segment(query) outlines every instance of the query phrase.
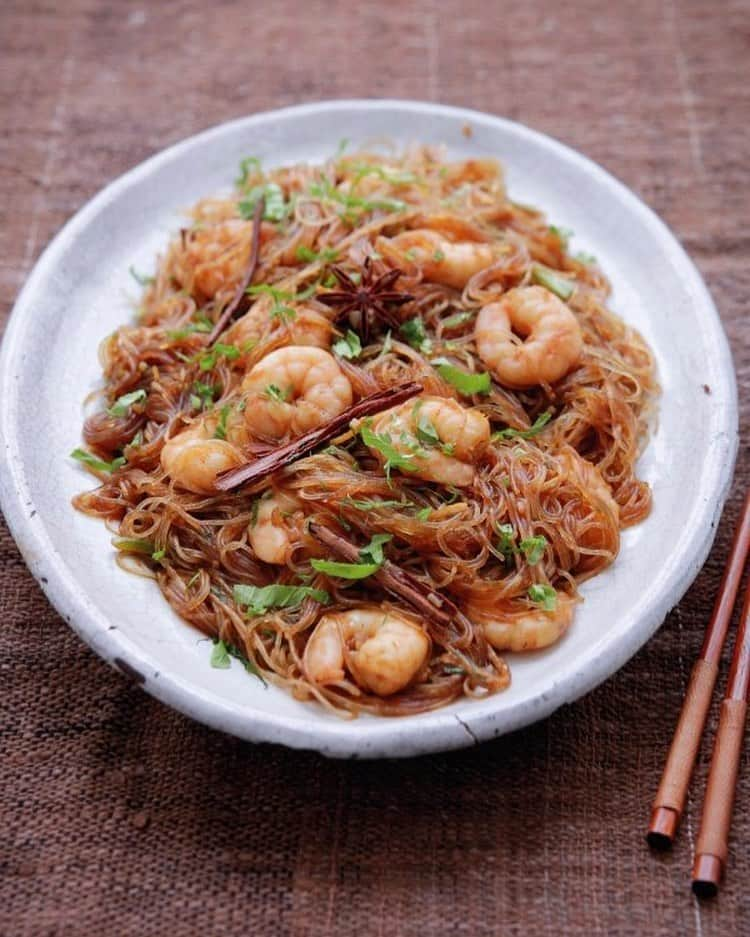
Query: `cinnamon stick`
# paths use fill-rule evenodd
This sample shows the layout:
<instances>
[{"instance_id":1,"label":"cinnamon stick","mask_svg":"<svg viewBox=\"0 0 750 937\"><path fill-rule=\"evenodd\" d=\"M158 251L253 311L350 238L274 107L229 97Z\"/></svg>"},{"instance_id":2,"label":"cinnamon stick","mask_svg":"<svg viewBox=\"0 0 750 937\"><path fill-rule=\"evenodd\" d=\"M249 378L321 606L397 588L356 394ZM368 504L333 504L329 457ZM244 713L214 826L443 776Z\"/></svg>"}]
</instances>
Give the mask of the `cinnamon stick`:
<instances>
[{"instance_id":1,"label":"cinnamon stick","mask_svg":"<svg viewBox=\"0 0 750 937\"><path fill-rule=\"evenodd\" d=\"M219 475L216 482L216 488L221 491L228 491L248 483L267 477L297 459L308 454L319 446L330 441L347 429L353 420L370 416L388 409L416 396L423 391L423 386L416 382L409 382L368 396L348 408L324 425L308 432L297 439L249 463L227 471Z\"/></svg>"},{"instance_id":2,"label":"cinnamon stick","mask_svg":"<svg viewBox=\"0 0 750 937\"><path fill-rule=\"evenodd\" d=\"M386 558L379 570L371 576L388 592L407 603L416 611L445 628L449 628L452 621L460 617L460 610L449 599ZM359 549L353 544L322 525L312 522L308 525L310 532L342 559L348 562L359 562Z\"/></svg>"},{"instance_id":3,"label":"cinnamon stick","mask_svg":"<svg viewBox=\"0 0 750 937\"><path fill-rule=\"evenodd\" d=\"M246 295L246 291L251 283L258 263L260 247L260 230L263 214L265 210L265 199L262 195L256 203L253 214L252 247L248 267L232 299L226 307L212 329L207 340L208 346L213 345L224 330Z\"/></svg>"}]
</instances>

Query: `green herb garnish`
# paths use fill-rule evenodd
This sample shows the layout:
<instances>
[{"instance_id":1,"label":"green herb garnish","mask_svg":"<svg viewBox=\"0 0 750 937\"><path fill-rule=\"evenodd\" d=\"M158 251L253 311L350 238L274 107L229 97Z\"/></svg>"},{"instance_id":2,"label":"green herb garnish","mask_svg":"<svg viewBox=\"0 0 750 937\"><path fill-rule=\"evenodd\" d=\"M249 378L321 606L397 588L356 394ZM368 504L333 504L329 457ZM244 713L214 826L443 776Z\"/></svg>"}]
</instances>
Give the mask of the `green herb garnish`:
<instances>
[{"instance_id":1,"label":"green herb garnish","mask_svg":"<svg viewBox=\"0 0 750 937\"><path fill-rule=\"evenodd\" d=\"M428 446L439 446L441 442L438 432L431 420L424 414L418 412L415 414L416 420L416 435L418 440Z\"/></svg>"},{"instance_id":2,"label":"green herb garnish","mask_svg":"<svg viewBox=\"0 0 750 937\"><path fill-rule=\"evenodd\" d=\"M394 447L389 434L379 434L373 431L368 420L363 423L359 430L359 434L366 446L379 452L386 460L384 467L387 479L390 483L390 473L393 468L397 468L407 472L413 472L418 469L413 463L413 456L404 454Z\"/></svg>"},{"instance_id":3,"label":"green herb garnish","mask_svg":"<svg viewBox=\"0 0 750 937\"><path fill-rule=\"evenodd\" d=\"M347 330L346 335L334 343L332 347L333 352L338 356L349 360L353 360L359 357L362 351L362 346L359 336L351 330Z\"/></svg>"},{"instance_id":4,"label":"green herb garnish","mask_svg":"<svg viewBox=\"0 0 750 937\"><path fill-rule=\"evenodd\" d=\"M596 256L584 251L580 251L573 255L574 259L583 264L588 265L593 265L597 264L597 260Z\"/></svg>"},{"instance_id":5,"label":"green herb garnish","mask_svg":"<svg viewBox=\"0 0 750 937\"><path fill-rule=\"evenodd\" d=\"M392 540L392 535L386 534L375 534L369 543L359 551L360 562L354 563L312 559L311 564L314 570L335 577L352 580L356 580L366 578L379 570L385 561L383 546Z\"/></svg>"},{"instance_id":6,"label":"green herb garnish","mask_svg":"<svg viewBox=\"0 0 750 937\"><path fill-rule=\"evenodd\" d=\"M296 310L287 304L291 302L301 302L313 295L317 288L315 283L297 294L266 284L252 286L246 291L250 295L269 295L273 301L273 305L270 311L270 316L286 322L293 320L296 316Z\"/></svg>"},{"instance_id":7,"label":"green herb garnish","mask_svg":"<svg viewBox=\"0 0 750 937\"><path fill-rule=\"evenodd\" d=\"M129 268L129 273L140 286L144 287L154 283L156 279L152 276L140 274L132 265Z\"/></svg>"},{"instance_id":8,"label":"green herb garnish","mask_svg":"<svg viewBox=\"0 0 750 937\"><path fill-rule=\"evenodd\" d=\"M143 539L125 538L113 538L112 543L118 551L128 553L135 553L152 556L156 547L151 541Z\"/></svg>"},{"instance_id":9,"label":"green herb garnish","mask_svg":"<svg viewBox=\"0 0 750 937\"><path fill-rule=\"evenodd\" d=\"M366 511L392 507L400 507L409 506L408 502L397 500L361 499L363 500L351 499L345 499L341 502L362 511Z\"/></svg>"},{"instance_id":10,"label":"green herb garnish","mask_svg":"<svg viewBox=\"0 0 750 937\"><path fill-rule=\"evenodd\" d=\"M425 329L424 323L421 317L415 317L405 322L400 326L399 331L410 345L422 353L429 354L432 348L432 341L429 337Z\"/></svg>"},{"instance_id":11,"label":"green herb garnish","mask_svg":"<svg viewBox=\"0 0 750 937\"><path fill-rule=\"evenodd\" d=\"M127 460L123 457L118 457L109 462L102 460L80 448L76 448L71 453L71 457L87 465L97 471L110 473L123 466Z\"/></svg>"},{"instance_id":12,"label":"green herb garnish","mask_svg":"<svg viewBox=\"0 0 750 937\"><path fill-rule=\"evenodd\" d=\"M275 183L255 186L249 190L246 197L237 204L238 212L244 220L252 220L257 203L262 196L266 200L262 218L265 220L278 222L284 219L287 213L287 207L281 187Z\"/></svg>"},{"instance_id":13,"label":"green herb garnish","mask_svg":"<svg viewBox=\"0 0 750 937\"><path fill-rule=\"evenodd\" d=\"M302 262L311 263L320 261L328 263L334 262L338 259L339 253L338 249L329 248L325 248L317 252L305 245L298 245L295 251L296 258Z\"/></svg>"},{"instance_id":14,"label":"green herb garnish","mask_svg":"<svg viewBox=\"0 0 750 937\"><path fill-rule=\"evenodd\" d=\"M496 530L499 536L496 545L497 550L508 560L515 552L516 548L515 544L516 534L514 529L511 524L504 524L500 525L496 525Z\"/></svg>"},{"instance_id":15,"label":"green herb garnish","mask_svg":"<svg viewBox=\"0 0 750 937\"><path fill-rule=\"evenodd\" d=\"M210 660L211 666L220 669L228 669L231 665L231 658L235 658L241 662L247 671L255 676L267 687L267 684L261 673L255 664L245 656L242 652L232 645L227 643L222 640L215 640Z\"/></svg>"},{"instance_id":16,"label":"green herb garnish","mask_svg":"<svg viewBox=\"0 0 750 937\"><path fill-rule=\"evenodd\" d=\"M195 381L192 388L191 403L194 409L206 409L211 406L218 390L215 386L210 384L199 381Z\"/></svg>"},{"instance_id":17,"label":"green herb garnish","mask_svg":"<svg viewBox=\"0 0 750 937\"><path fill-rule=\"evenodd\" d=\"M416 512L415 516L421 523L429 519L433 509L430 507L425 507Z\"/></svg>"},{"instance_id":18,"label":"green herb garnish","mask_svg":"<svg viewBox=\"0 0 750 937\"><path fill-rule=\"evenodd\" d=\"M250 156L241 160L239 166L240 174L235 181L235 185L239 188L244 188L249 177L254 174L260 174L262 171L260 158L254 156Z\"/></svg>"},{"instance_id":19,"label":"green herb garnish","mask_svg":"<svg viewBox=\"0 0 750 937\"><path fill-rule=\"evenodd\" d=\"M418 177L413 173L409 171L404 171L392 170L381 165L356 164L350 168L354 173L354 182L355 184L367 176L375 176L383 181L396 185L403 185L412 184L418 181Z\"/></svg>"},{"instance_id":20,"label":"green herb garnish","mask_svg":"<svg viewBox=\"0 0 750 937\"><path fill-rule=\"evenodd\" d=\"M365 578L380 570L380 564L376 563L352 563L312 559L311 564L314 569L327 575L350 580L356 580Z\"/></svg>"},{"instance_id":21,"label":"green herb garnish","mask_svg":"<svg viewBox=\"0 0 750 937\"><path fill-rule=\"evenodd\" d=\"M539 562L543 555L547 544L547 539L542 535L522 539L519 544L519 549L523 554L528 564L533 565Z\"/></svg>"},{"instance_id":22,"label":"green herb garnish","mask_svg":"<svg viewBox=\"0 0 750 937\"><path fill-rule=\"evenodd\" d=\"M443 328L451 329L459 327L472 319L477 314L472 311L463 311L448 317L441 322Z\"/></svg>"},{"instance_id":23,"label":"green herb garnish","mask_svg":"<svg viewBox=\"0 0 750 937\"><path fill-rule=\"evenodd\" d=\"M232 408L231 404L226 404L221 409L218 422L214 431L213 438L222 440L226 440L227 428L227 420Z\"/></svg>"},{"instance_id":24,"label":"green herb garnish","mask_svg":"<svg viewBox=\"0 0 750 937\"><path fill-rule=\"evenodd\" d=\"M107 412L110 416L117 417L123 417L128 414L132 405L146 400L147 394L144 389L138 389L119 397L112 406L108 408Z\"/></svg>"},{"instance_id":25,"label":"green herb garnish","mask_svg":"<svg viewBox=\"0 0 750 937\"><path fill-rule=\"evenodd\" d=\"M197 358L199 365L201 371L208 371L214 368L221 357L227 360L234 360L241 356L241 349L236 346L224 344L217 342L206 352L199 354Z\"/></svg>"},{"instance_id":26,"label":"green herb garnish","mask_svg":"<svg viewBox=\"0 0 750 937\"><path fill-rule=\"evenodd\" d=\"M389 542L394 538L389 534L375 534L372 538L369 544L364 547L360 550L360 559L366 563L374 563L381 566L385 559L383 549L383 545Z\"/></svg>"},{"instance_id":27,"label":"green herb garnish","mask_svg":"<svg viewBox=\"0 0 750 937\"><path fill-rule=\"evenodd\" d=\"M552 587L546 584L534 584L528 588L527 594L530 600L534 603L541 606L544 611L554 611L557 603L557 597L556 590Z\"/></svg>"},{"instance_id":28,"label":"green herb garnish","mask_svg":"<svg viewBox=\"0 0 750 937\"><path fill-rule=\"evenodd\" d=\"M574 234L573 230L565 227L550 225L549 227L549 231L558 238L562 245L563 249L567 250L569 240Z\"/></svg>"},{"instance_id":29,"label":"green herb garnish","mask_svg":"<svg viewBox=\"0 0 750 937\"><path fill-rule=\"evenodd\" d=\"M168 338L172 341L179 341L194 333L207 333L211 332L213 325L212 321L205 315L200 315L197 321L189 323L181 329L175 330L168 330L166 333Z\"/></svg>"},{"instance_id":30,"label":"green herb garnish","mask_svg":"<svg viewBox=\"0 0 750 937\"><path fill-rule=\"evenodd\" d=\"M166 549L160 549L154 551L151 555L152 560L159 562L166 556Z\"/></svg>"},{"instance_id":31,"label":"green herb garnish","mask_svg":"<svg viewBox=\"0 0 750 937\"><path fill-rule=\"evenodd\" d=\"M220 669L228 669L231 665L231 659L226 645L223 640L216 640L210 658L210 663L213 668Z\"/></svg>"},{"instance_id":32,"label":"green herb garnish","mask_svg":"<svg viewBox=\"0 0 750 937\"><path fill-rule=\"evenodd\" d=\"M534 263L531 269L531 278L533 282L546 288L565 301L571 297L576 287L575 283L542 264Z\"/></svg>"},{"instance_id":33,"label":"green herb garnish","mask_svg":"<svg viewBox=\"0 0 750 937\"><path fill-rule=\"evenodd\" d=\"M552 415L552 411L548 410L538 416L530 428L526 430L519 430L509 427L503 430L493 433L492 440L516 438L528 439L532 438L541 432L551 419Z\"/></svg>"},{"instance_id":34,"label":"green herb garnish","mask_svg":"<svg viewBox=\"0 0 750 937\"><path fill-rule=\"evenodd\" d=\"M271 608L286 608L298 606L305 598L310 598L322 604L327 604L330 599L329 594L324 590L317 589L307 586L296 586L277 584L262 587L258 587L250 585L235 585L233 591L234 600L237 605L248 607L253 614L259 615Z\"/></svg>"},{"instance_id":35,"label":"green herb garnish","mask_svg":"<svg viewBox=\"0 0 750 937\"><path fill-rule=\"evenodd\" d=\"M270 400L277 402L285 402L289 396L289 392L280 388L274 384L270 384L265 389L263 393Z\"/></svg>"},{"instance_id":36,"label":"green herb garnish","mask_svg":"<svg viewBox=\"0 0 750 937\"><path fill-rule=\"evenodd\" d=\"M339 215L346 220L352 221L362 213L378 210L389 212L401 212L407 207L405 202L395 199L380 199L370 200L348 194L339 190L328 179L323 179L311 185L309 191L312 196L342 205L344 210Z\"/></svg>"},{"instance_id":37,"label":"green herb garnish","mask_svg":"<svg viewBox=\"0 0 750 937\"><path fill-rule=\"evenodd\" d=\"M491 389L491 379L489 373L485 372L473 373L464 371L453 365L443 357L435 359L431 362L441 376L464 395L481 394L489 393Z\"/></svg>"}]
</instances>

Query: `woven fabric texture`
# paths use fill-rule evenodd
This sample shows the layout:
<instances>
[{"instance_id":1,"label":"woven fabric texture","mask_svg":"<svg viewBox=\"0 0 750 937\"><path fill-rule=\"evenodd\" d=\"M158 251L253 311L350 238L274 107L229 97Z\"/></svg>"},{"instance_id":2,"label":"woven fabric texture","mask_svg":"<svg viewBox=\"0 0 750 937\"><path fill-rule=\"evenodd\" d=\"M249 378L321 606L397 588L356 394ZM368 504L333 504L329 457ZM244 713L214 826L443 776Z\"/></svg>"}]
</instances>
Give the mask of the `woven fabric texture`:
<instances>
[{"instance_id":1,"label":"woven fabric texture","mask_svg":"<svg viewBox=\"0 0 750 937\"><path fill-rule=\"evenodd\" d=\"M57 617L30 576L4 526L0 535L0 735L0 933L7 937L129 935L454 935L733 935L750 929L750 747L743 758L726 884L717 902L700 904L689 894L688 875L711 744L703 746L681 835L671 855L653 857L642 837L671 732L716 591L750 467L747 450L750 337L747 315L750 196L750 5L744 0L666 0L488 3L478 0L349 4L341 0L238 3L3 0L0 9L0 309L2 322L39 252L62 223L106 182L161 148L210 125L261 109L330 97L375 96L409 97L466 105L518 119L587 153L639 193L675 230L707 279L731 339L740 386L743 439L733 491L707 565L655 638L621 671L592 694L528 729L472 750L396 763L342 763L222 736L168 710L102 664Z\"/></svg>"}]
</instances>

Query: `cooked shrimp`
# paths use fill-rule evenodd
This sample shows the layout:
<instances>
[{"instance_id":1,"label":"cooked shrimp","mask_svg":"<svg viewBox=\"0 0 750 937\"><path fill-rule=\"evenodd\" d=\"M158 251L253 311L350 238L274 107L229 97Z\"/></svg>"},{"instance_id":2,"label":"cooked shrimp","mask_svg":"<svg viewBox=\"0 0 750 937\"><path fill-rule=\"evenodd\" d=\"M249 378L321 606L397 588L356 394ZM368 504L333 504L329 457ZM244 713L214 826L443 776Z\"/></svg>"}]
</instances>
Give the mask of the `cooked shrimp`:
<instances>
[{"instance_id":1,"label":"cooked shrimp","mask_svg":"<svg viewBox=\"0 0 750 937\"><path fill-rule=\"evenodd\" d=\"M256 437L268 439L279 439L287 435L299 435L326 422L340 413L352 403L352 387L333 356L322 349L306 346L287 346L272 352L251 368L243 380L241 390L246 396L245 421L248 432Z\"/></svg>"},{"instance_id":2,"label":"cooked shrimp","mask_svg":"<svg viewBox=\"0 0 750 937\"><path fill-rule=\"evenodd\" d=\"M502 621L483 624L485 636L490 644L497 650L504 650L517 652L537 650L552 644L562 636L572 621L575 604L575 600L562 593L558 593L554 610L533 609L509 615Z\"/></svg>"},{"instance_id":3,"label":"cooked shrimp","mask_svg":"<svg viewBox=\"0 0 750 937\"><path fill-rule=\"evenodd\" d=\"M292 531L293 525L291 516L300 506L296 499L284 493L279 492L263 498L258 505L257 514L248 529L248 538L250 545L258 558L267 563L280 565L286 563L292 544Z\"/></svg>"},{"instance_id":4,"label":"cooked shrimp","mask_svg":"<svg viewBox=\"0 0 750 937\"><path fill-rule=\"evenodd\" d=\"M240 449L229 441L212 437L216 428L217 418L211 414L181 432L169 440L164 446L161 453L161 463L163 468L177 485L195 493L209 494L214 492L217 475L242 464L245 460Z\"/></svg>"},{"instance_id":5,"label":"cooked shrimp","mask_svg":"<svg viewBox=\"0 0 750 937\"><path fill-rule=\"evenodd\" d=\"M452 242L435 231L420 229L401 233L392 238L382 239L388 247L396 249L395 258L393 250L387 250L388 256L396 259L406 270L411 265L419 267L425 280L446 285L462 290L473 275L493 264L501 255L498 245L471 241Z\"/></svg>"},{"instance_id":6,"label":"cooked shrimp","mask_svg":"<svg viewBox=\"0 0 750 937\"><path fill-rule=\"evenodd\" d=\"M579 487L579 496L575 498L567 509L580 523L577 541L578 555L575 564L580 575L599 570L615 559L619 548L620 509L598 467L582 457L571 447L565 447L554 456L571 481Z\"/></svg>"},{"instance_id":7,"label":"cooked shrimp","mask_svg":"<svg viewBox=\"0 0 750 937\"><path fill-rule=\"evenodd\" d=\"M306 675L312 682L322 685L341 682L347 670L359 686L380 696L389 696L405 688L415 677L427 659L430 648L430 639L421 627L401 614L371 607L359 607L342 612L328 613L321 618L306 645L303 662Z\"/></svg>"},{"instance_id":8,"label":"cooked shrimp","mask_svg":"<svg viewBox=\"0 0 750 937\"><path fill-rule=\"evenodd\" d=\"M198 227L187 234L180 265L184 287L191 293L196 293L203 299L211 299L224 290L233 288L240 278L249 260L252 243L253 222L232 219L223 222Z\"/></svg>"},{"instance_id":9,"label":"cooked shrimp","mask_svg":"<svg viewBox=\"0 0 750 937\"><path fill-rule=\"evenodd\" d=\"M501 299L482 307L474 327L478 355L502 385L515 389L523 389L543 382L552 383L567 374L579 361L583 345L581 328L573 313L557 296L542 286L527 286L513 289L504 294ZM518 341L518 334L525 341Z\"/></svg>"},{"instance_id":10,"label":"cooked shrimp","mask_svg":"<svg viewBox=\"0 0 750 937\"><path fill-rule=\"evenodd\" d=\"M604 507L613 515L616 521L619 517L619 507L612 495L611 489L602 476L597 466L585 459L573 447L566 447L556 454L557 461L562 464L567 473L588 493L592 493L596 495Z\"/></svg>"},{"instance_id":11,"label":"cooked shrimp","mask_svg":"<svg viewBox=\"0 0 750 937\"><path fill-rule=\"evenodd\" d=\"M326 349L330 349L334 330L332 324L326 316L316 310L306 306L296 307L294 317L288 320L273 320L270 315L271 304L264 299L255 303L248 312L235 322L228 331L226 341L240 347L249 342L255 342L271 327L271 331L287 335L290 344L298 346L312 346Z\"/></svg>"},{"instance_id":12,"label":"cooked shrimp","mask_svg":"<svg viewBox=\"0 0 750 937\"><path fill-rule=\"evenodd\" d=\"M477 410L464 407L455 400L440 397L422 396L416 402L412 401L386 411L374 418L372 429L376 434L386 437L387 442L406 458L415 476L442 484L463 487L471 485L475 474L473 463L489 443L490 427L487 418Z\"/></svg>"}]
</instances>

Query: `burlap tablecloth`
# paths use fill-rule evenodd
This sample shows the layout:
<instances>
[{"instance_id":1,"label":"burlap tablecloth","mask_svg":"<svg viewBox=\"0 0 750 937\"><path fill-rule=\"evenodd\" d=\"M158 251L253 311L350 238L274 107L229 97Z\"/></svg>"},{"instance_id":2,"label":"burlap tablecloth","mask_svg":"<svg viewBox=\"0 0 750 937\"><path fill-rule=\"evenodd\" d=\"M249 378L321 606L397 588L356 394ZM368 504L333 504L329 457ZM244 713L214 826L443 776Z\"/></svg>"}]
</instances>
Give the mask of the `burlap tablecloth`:
<instances>
[{"instance_id":1,"label":"burlap tablecloth","mask_svg":"<svg viewBox=\"0 0 750 937\"><path fill-rule=\"evenodd\" d=\"M263 935L602 934L716 935L750 933L750 748L746 753L736 807L729 876L718 902L700 905L689 894L688 876L710 746L704 745L682 833L672 855L652 857L643 845L644 824L669 737L715 593L750 466L744 442L732 495L707 566L658 634L622 671L589 696L534 727L473 750L397 763L342 763L222 736L168 710L99 662L49 607L4 528L0 541L1 579L0 933L7 935ZM749 240L750 8L747 2L484 3L480 0L352 4L344 2L162 3L5 1L0 8L0 312L4 316L43 246L69 215L108 181L155 151L208 125L265 108L336 96L402 96L467 105L518 119L588 153L642 195L674 229L707 278L732 342L741 390L748 384L750 329L746 326Z\"/></svg>"}]
</instances>

